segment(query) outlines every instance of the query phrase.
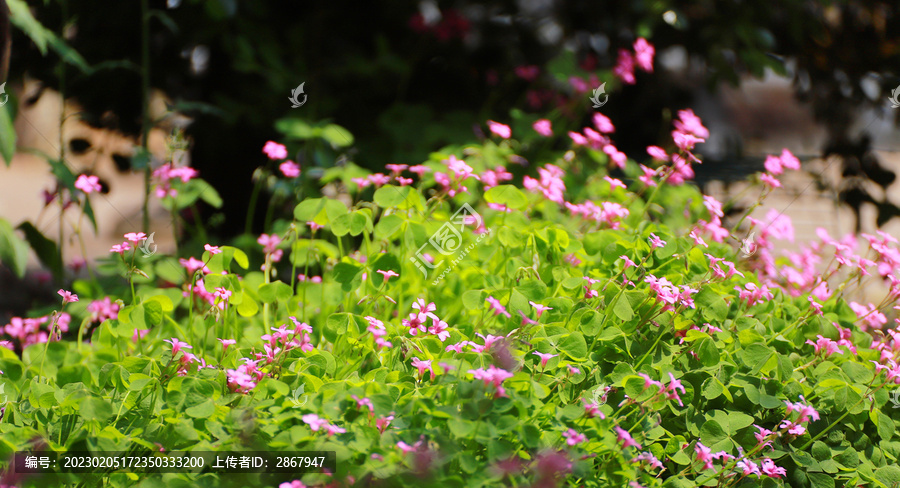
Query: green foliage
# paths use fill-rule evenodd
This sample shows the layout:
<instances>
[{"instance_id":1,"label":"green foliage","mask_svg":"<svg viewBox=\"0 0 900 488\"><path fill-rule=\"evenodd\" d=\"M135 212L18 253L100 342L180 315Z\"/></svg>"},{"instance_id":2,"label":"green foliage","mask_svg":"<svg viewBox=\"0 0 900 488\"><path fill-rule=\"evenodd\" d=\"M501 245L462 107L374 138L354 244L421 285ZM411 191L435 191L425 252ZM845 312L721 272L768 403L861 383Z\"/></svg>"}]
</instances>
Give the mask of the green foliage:
<instances>
[{"instance_id":1,"label":"green foliage","mask_svg":"<svg viewBox=\"0 0 900 488\"><path fill-rule=\"evenodd\" d=\"M297 204L281 238L291 268L322 269L321 281L277 279L276 270L252 272L258 253L227 245L201 256L208 269L202 288L189 287L200 274L183 283L188 298L169 292L134 272L126 274L137 289L125 295L116 317L94 325L82 303L101 296L84 282L81 301L65 307L90 342L61 341L27 346L21 358L0 347L7 408L2 439L12 449L23 449L37 431L52 449L144 450L160 445L169 450L260 449L335 450L338 457L337 479L377 477L394 484L413 483L416 457L403 449L441 455L428 469L436 484L453 485L459 471L479 486L495 485L511 475L520 486L546 476L540 460L560 449L572 467L556 473L569 483L619 487L635 481L645 486L850 486L861 483L890 486L900 474L893 468L900 450L894 438L899 417L888 398L893 386L868 360L876 355L862 332L854 332L855 354L814 354L805 339L839 335L831 322L855 331L857 318L835 298L824 304L825 320L798 308L785 293L750 304L738 297L750 278L713 276L708 255L734 260L736 250L716 242L705 250L644 203L645 220L613 229L559 214L544 197L509 185L496 186L468 200L484 228L477 233L459 221L460 202L439 192L427 198L418 187L385 185L350 208L335 198L308 198ZM690 188L666 186L643 198L673 201L699 219L705 211L688 206L702 196ZM603 177L593 176L567 190L584 195L608 195ZM785 477L742 473L737 460L788 470ZM701 446L730 455L713 460L716 471L705 469L697 454ZM513 456L523 468L503 476L488 468ZM819 419L788 411L785 402L814 406ZM414 336L408 332L419 309L432 314ZM653 253L646 242L651 232L668 242ZM641 447L624 447L618 427L628 432ZM421 273L419 252L430 252L435 261ZM643 460L658 459L666 471L633 460L640 452ZM105 479L113 486L123 486L127 479L111 473ZM190 344L173 356L170 338ZM757 426L776 432L757 442ZM667 303L667 284L682 287ZM54 249L32 234L34 248ZM569 172L583 161L557 162ZM638 264L624 269L621 256L629 256ZM182 283L186 276L177 272L165 279ZM486 207L488 203L519 210L508 212ZM314 236L306 223L324 226ZM261 352L253 369L244 362ZM329 426L313 428L313 417ZM236 340L227 349L218 339ZM17 239L7 223L7 239Z\"/></svg>"}]
</instances>

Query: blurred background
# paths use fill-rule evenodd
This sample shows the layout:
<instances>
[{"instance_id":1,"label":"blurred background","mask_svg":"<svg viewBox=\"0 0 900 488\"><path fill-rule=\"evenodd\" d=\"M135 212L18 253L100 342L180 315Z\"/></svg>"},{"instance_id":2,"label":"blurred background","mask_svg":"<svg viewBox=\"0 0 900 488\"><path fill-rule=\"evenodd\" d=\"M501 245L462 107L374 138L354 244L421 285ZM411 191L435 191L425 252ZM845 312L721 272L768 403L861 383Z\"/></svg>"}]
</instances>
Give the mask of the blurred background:
<instances>
[{"instance_id":1,"label":"blurred background","mask_svg":"<svg viewBox=\"0 0 900 488\"><path fill-rule=\"evenodd\" d=\"M647 160L646 146L667 141L676 110L692 108L710 130L710 139L697 147L704 163L695 167L700 188L723 201L734 198L736 215L754 203L753 192L745 192L747 175L762 170L765 156L788 148L803 161L803 172L787 175L756 217L773 207L794 219L796 244L814 239L817 226L835 235L878 228L900 237L900 132L897 127L900 69L900 5L887 1L656 1L610 2L584 0L332 2L205 0L131 1L7 0L10 21L0 41L10 47L5 90L9 97L0 114L14 128L16 139L0 138L0 151L8 165L0 165L0 216L13 228L27 221L52 241L83 226L89 239L64 239L59 265L80 267L79 259L105 256L126 231L151 230L161 251L171 250L195 223L217 239L262 232L271 192L253 199L254 176L267 160L261 149L267 140L287 141L293 159L303 167L303 185L320 188L318 178L337 166L345 169L325 190L340 195L343 185L359 168L382 172L385 164L417 164L444 145L481 141L486 119L512 124L514 139L530 130L531 121L546 117L554 120L555 139L520 145L519 156L529 164L570 146L566 131L584 128L592 116L591 91L604 82L609 99L599 111L614 122L616 147L638 162ZM194 209L181 213L186 225L173 227L168 210L151 200L147 227L142 220L145 170L174 159L194 167L216 192L197 194ZM103 186L102 198L92 199L96 228L75 213L61 213L62 205L46 205L65 169L98 175ZM654 71L636 73L633 85L612 75L621 49L629 49L640 36L656 46ZM12 270L0 270L0 286L13 307L32 285L20 286ZM299 108L288 99L302 87Z\"/></svg>"}]
</instances>

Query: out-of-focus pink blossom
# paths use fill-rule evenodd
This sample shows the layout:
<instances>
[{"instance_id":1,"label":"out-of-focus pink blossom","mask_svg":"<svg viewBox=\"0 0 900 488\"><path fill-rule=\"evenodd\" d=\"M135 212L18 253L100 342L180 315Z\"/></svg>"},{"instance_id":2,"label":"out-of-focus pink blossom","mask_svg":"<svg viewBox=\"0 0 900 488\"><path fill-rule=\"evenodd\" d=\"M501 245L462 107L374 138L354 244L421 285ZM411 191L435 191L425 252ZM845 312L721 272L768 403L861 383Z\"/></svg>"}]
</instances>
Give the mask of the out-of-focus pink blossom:
<instances>
[{"instance_id":1,"label":"out-of-focus pink blossom","mask_svg":"<svg viewBox=\"0 0 900 488\"><path fill-rule=\"evenodd\" d=\"M500 137L504 139L509 139L511 136L511 130L509 126L504 124L498 123L488 119L487 123L490 131Z\"/></svg>"},{"instance_id":2,"label":"out-of-focus pink blossom","mask_svg":"<svg viewBox=\"0 0 900 488\"><path fill-rule=\"evenodd\" d=\"M635 54L635 61L638 67L647 72L653 72L653 60L655 53L655 47L644 38L640 38L635 41L633 47Z\"/></svg>"},{"instance_id":3,"label":"out-of-focus pink blossom","mask_svg":"<svg viewBox=\"0 0 900 488\"><path fill-rule=\"evenodd\" d=\"M277 143L273 141L267 141L263 149L263 153L272 160L283 159L287 157L287 150L285 146L281 144Z\"/></svg>"}]
</instances>

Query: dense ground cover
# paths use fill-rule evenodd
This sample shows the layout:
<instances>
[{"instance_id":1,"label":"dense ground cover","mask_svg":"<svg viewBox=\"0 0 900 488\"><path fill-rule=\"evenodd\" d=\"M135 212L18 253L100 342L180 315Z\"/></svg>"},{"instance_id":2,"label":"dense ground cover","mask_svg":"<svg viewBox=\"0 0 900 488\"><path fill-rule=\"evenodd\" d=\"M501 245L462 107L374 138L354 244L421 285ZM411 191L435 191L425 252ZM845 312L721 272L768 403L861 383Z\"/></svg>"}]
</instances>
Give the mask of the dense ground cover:
<instances>
[{"instance_id":1,"label":"dense ground cover","mask_svg":"<svg viewBox=\"0 0 900 488\"><path fill-rule=\"evenodd\" d=\"M490 120L481 144L446 147L418 165L391 164L375 175L349 164L312 178L288 158L287 147L269 140L263 177L293 208L292 218L275 218L267 235L180 249L181 258L148 252L145 233L129 233L90 279L80 279L60 292L60 305L5 324L6 347L0 349L4 403L0 447L6 457L19 450L175 451L336 450L337 472L292 476L93 473L63 476L63 482L102 482L109 486L199 486L257 485L306 486L894 486L900 481L897 398L900 340L889 319L900 293L898 240L884 233L836 238L824 234L798 252L780 253L779 242L794 239L789 219L772 210L763 221L745 217L726 228L723 218L730 205L700 193L688 183L699 160L691 152L709 133L692 111L678 112L667 148L651 146L642 165L615 149L613 121L595 113L592 126L563 136L569 143L550 160L528 162L515 155L522 145L539 144L555 135L552 121L518 119L512 127ZM166 165L155 172L156 194L175 212L199 198L217 199L192 170ZM759 180L760 204L785 170L799 170L800 162L787 151L769 158ZM86 209L97 188L88 175L68 175L68 195ZM890 287L881 304L859 304L846 299L853 291L878 281ZM309 191L327 185L350 192L329 197ZM22 485L39 482L7 473L4 483Z\"/></svg>"}]
</instances>

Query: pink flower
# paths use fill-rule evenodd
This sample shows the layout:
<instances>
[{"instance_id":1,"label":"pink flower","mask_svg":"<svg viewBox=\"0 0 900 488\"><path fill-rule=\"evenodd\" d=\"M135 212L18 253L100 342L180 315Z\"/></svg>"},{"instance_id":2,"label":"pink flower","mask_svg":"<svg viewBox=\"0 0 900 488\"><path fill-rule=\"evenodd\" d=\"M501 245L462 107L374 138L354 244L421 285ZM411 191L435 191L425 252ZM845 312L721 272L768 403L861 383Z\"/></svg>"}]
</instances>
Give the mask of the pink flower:
<instances>
[{"instance_id":1,"label":"pink flower","mask_svg":"<svg viewBox=\"0 0 900 488\"><path fill-rule=\"evenodd\" d=\"M887 322L886 316L877 309L874 304L870 303L868 306L864 306L856 302L850 302L849 304L850 308L854 311L863 322L860 326L863 330L867 330L869 328L878 329L880 330Z\"/></svg>"},{"instance_id":2,"label":"pink flower","mask_svg":"<svg viewBox=\"0 0 900 488\"><path fill-rule=\"evenodd\" d=\"M701 237L697 234L697 230L695 229L689 233L689 237L693 239L696 245L705 247L709 247Z\"/></svg>"},{"instance_id":3,"label":"pink flower","mask_svg":"<svg viewBox=\"0 0 900 488\"><path fill-rule=\"evenodd\" d=\"M644 174L639 176L639 180L649 187L657 186L657 184L653 177L656 176L656 170L647 167L643 165L639 165Z\"/></svg>"},{"instance_id":4,"label":"pink flower","mask_svg":"<svg viewBox=\"0 0 900 488\"><path fill-rule=\"evenodd\" d=\"M94 322L102 322L108 319L116 319L118 315L119 305L111 301L110 297L106 296L103 300L94 300L86 307L86 311L91 312L91 320Z\"/></svg>"},{"instance_id":5,"label":"pink flower","mask_svg":"<svg viewBox=\"0 0 900 488\"><path fill-rule=\"evenodd\" d=\"M287 157L287 150L285 146L280 144L273 141L267 141L263 149L263 153L267 155L270 159L274 160L279 159L283 159Z\"/></svg>"},{"instance_id":6,"label":"pink flower","mask_svg":"<svg viewBox=\"0 0 900 488\"><path fill-rule=\"evenodd\" d=\"M402 324L407 327L409 327L409 331L410 335L416 335L420 332L426 332L427 328L426 323L428 318L427 314L419 312L420 313L411 312L408 319L403 319Z\"/></svg>"},{"instance_id":7,"label":"pink flower","mask_svg":"<svg viewBox=\"0 0 900 488\"><path fill-rule=\"evenodd\" d=\"M201 261L193 257L188 258L190 259L179 258L179 263L184 267L185 267L189 275L193 275L198 269L202 270L204 274L210 273L209 268Z\"/></svg>"},{"instance_id":8,"label":"pink flower","mask_svg":"<svg viewBox=\"0 0 900 488\"><path fill-rule=\"evenodd\" d=\"M779 175L783 173L783 167L781 159L777 157L772 155L768 155L764 163L765 170L774 175Z\"/></svg>"},{"instance_id":9,"label":"pink flower","mask_svg":"<svg viewBox=\"0 0 900 488\"><path fill-rule=\"evenodd\" d=\"M466 341L461 341L461 342L454 344L446 346L445 351L450 352L448 351L453 351L459 354L463 353L463 348L473 343Z\"/></svg>"},{"instance_id":10,"label":"pink flower","mask_svg":"<svg viewBox=\"0 0 900 488\"><path fill-rule=\"evenodd\" d=\"M346 429L329 423L324 426L325 429L329 437L334 434L342 433L346 433Z\"/></svg>"},{"instance_id":11,"label":"pink flower","mask_svg":"<svg viewBox=\"0 0 900 488\"><path fill-rule=\"evenodd\" d=\"M767 173L761 173L760 176L760 180L767 186L774 188L779 188L783 185L773 176Z\"/></svg>"},{"instance_id":12,"label":"pink flower","mask_svg":"<svg viewBox=\"0 0 900 488\"><path fill-rule=\"evenodd\" d=\"M613 190L617 187L619 187L623 189L627 189L627 187L621 180L607 176L604 176L604 180L608 182L610 185L611 190Z\"/></svg>"},{"instance_id":13,"label":"pink flower","mask_svg":"<svg viewBox=\"0 0 900 488\"><path fill-rule=\"evenodd\" d=\"M241 393L247 393L257 386L257 381L262 378L262 373L257 370L256 361L244 358L245 364L240 365L237 369L230 369L226 370L227 384L233 391Z\"/></svg>"},{"instance_id":14,"label":"pink flower","mask_svg":"<svg viewBox=\"0 0 900 488\"><path fill-rule=\"evenodd\" d=\"M541 353L534 350L533 354L539 356L542 368L545 368L547 363L550 359L558 356L558 354Z\"/></svg>"},{"instance_id":15,"label":"pink flower","mask_svg":"<svg viewBox=\"0 0 900 488\"><path fill-rule=\"evenodd\" d=\"M665 150L657 146L647 146L647 153L653 158L660 161L666 161L669 159L668 155Z\"/></svg>"},{"instance_id":16,"label":"pink flower","mask_svg":"<svg viewBox=\"0 0 900 488\"><path fill-rule=\"evenodd\" d=\"M365 397L361 398L354 395L350 395L357 403L357 409L361 409L366 406L370 411L370 412L374 412L374 407L370 399Z\"/></svg>"},{"instance_id":17,"label":"pink flower","mask_svg":"<svg viewBox=\"0 0 900 488\"><path fill-rule=\"evenodd\" d=\"M135 233L128 233L124 235L125 239L135 244L136 244L143 240L147 237L145 233L141 232Z\"/></svg>"},{"instance_id":18,"label":"pink flower","mask_svg":"<svg viewBox=\"0 0 900 488\"><path fill-rule=\"evenodd\" d=\"M624 152L619 151L616 147L611 144L606 144L603 148L603 152L606 153L619 169L624 169L627 161L627 157Z\"/></svg>"},{"instance_id":19,"label":"pink flower","mask_svg":"<svg viewBox=\"0 0 900 488\"><path fill-rule=\"evenodd\" d=\"M676 154L672 154L673 170L666 179L666 182L675 186L683 184L686 181L692 179L695 175L689 161Z\"/></svg>"},{"instance_id":20,"label":"pink flower","mask_svg":"<svg viewBox=\"0 0 900 488\"><path fill-rule=\"evenodd\" d=\"M327 420L320 418L315 414L307 414L302 416L302 421L309 425L312 431L317 431L328 424Z\"/></svg>"},{"instance_id":21,"label":"pink flower","mask_svg":"<svg viewBox=\"0 0 900 488\"><path fill-rule=\"evenodd\" d=\"M537 133L545 137L551 137L553 134L552 130L551 121L547 119L539 119L533 123L532 127Z\"/></svg>"},{"instance_id":22,"label":"pink flower","mask_svg":"<svg viewBox=\"0 0 900 488\"><path fill-rule=\"evenodd\" d=\"M469 343L474 351L480 353L489 351L493 344L499 342L504 339L502 336L496 336L489 334L486 336L480 333L475 333L484 340L484 345L479 345L473 342Z\"/></svg>"},{"instance_id":23,"label":"pink flower","mask_svg":"<svg viewBox=\"0 0 900 488\"><path fill-rule=\"evenodd\" d=\"M668 399L673 399L677 400L680 406L684 406L678 394L677 390L680 390L682 394L686 393L685 389L679 380L675 379L675 378L671 372L669 373L670 381L667 385L665 390Z\"/></svg>"},{"instance_id":24,"label":"pink flower","mask_svg":"<svg viewBox=\"0 0 900 488\"><path fill-rule=\"evenodd\" d=\"M585 416L589 418L599 417L601 419L606 419L605 415L599 409L599 404L587 401L586 399L583 399L585 411Z\"/></svg>"},{"instance_id":25,"label":"pink flower","mask_svg":"<svg viewBox=\"0 0 900 488\"><path fill-rule=\"evenodd\" d=\"M566 173L560 168L552 164L548 164L543 168L539 168L540 181L525 175L523 182L523 186L531 192L542 192L545 198L560 204L564 204L564 193L566 188L562 176Z\"/></svg>"},{"instance_id":26,"label":"pink flower","mask_svg":"<svg viewBox=\"0 0 900 488\"><path fill-rule=\"evenodd\" d=\"M397 277L400 275L392 270L385 271L383 270L378 270L375 272L382 274L384 278L384 282L386 283L391 277Z\"/></svg>"},{"instance_id":27,"label":"pink flower","mask_svg":"<svg viewBox=\"0 0 900 488\"><path fill-rule=\"evenodd\" d=\"M783 167L794 170L801 170L801 165L799 159L794 156L790 151L784 148L782 152L780 157Z\"/></svg>"},{"instance_id":28,"label":"pink flower","mask_svg":"<svg viewBox=\"0 0 900 488\"><path fill-rule=\"evenodd\" d=\"M650 469L657 469L663 467L662 463L652 454L648 452L641 452L639 455L632 459L632 462L647 462Z\"/></svg>"},{"instance_id":29,"label":"pink flower","mask_svg":"<svg viewBox=\"0 0 900 488\"><path fill-rule=\"evenodd\" d=\"M622 448L624 449L630 446L633 446L640 450L643 447L635 441L629 433L616 425L615 430L617 434L617 440L622 443Z\"/></svg>"},{"instance_id":30,"label":"pink flower","mask_svg":"<svg viewBox=\"0 0 900 488\"><path fill-rule=\"evenodd\" d=\"M421 360L415 356L412 362L412 366L416 368L420 377L423 375L426 370L430 371L431 375L431 379L434 380L435 374L432 368L432 360Z\"/></svg>"},{"instance_id":31,"label":"pink flower","mask_svg":"<svg viewBox=\"0 0 900 488\"><path fill-rule=\"evenodd\" d=\"M224 287L217 287L213 293L215 297L223 299L223 300L227 300L232 294L232 292Z\"/></svg>"},{"instance_id":32,"label":"pink flower","mask_svg":"<svg viewBox=\"0 0 900 488\"><path fill-rule=\"evenodd\" d=\"M772 441L766 441L766 438L772 434L772 431L761 427L757 425L753 425L759 430L754 435L758 442L758 445L770 445Z\"/></svg>"},{"instance_id":33,"label":"pink flower","mask_svg":"<svg viewBox=\"0 0 900 488\"><path fill-rule=\"evenodd\" d=\"M411 446L402 441L398 441L396 445L399 447L404 454L411 452L415 452L422 445L422 441L418 441L415 445Z\"/></svg>"},{"instance_id":34,"label":"pink flower","mask_svg":"<svg viewBox=\"0 0 900 488\"><path fill-rule=\"evenodd\" d=\"M673 124L678 131L695 136L700 139L698 142L703 142L702 139L706 139L709 137L709 130L703 126L701 120L690 108L686 110L680 110L678 113L679 119L674 121Z\"/></svg>"},{"instance_id":35,"label":"pink flower","mask_svg":"<svg viewBox=\"0 0 900 488\"><path fill-rule=\"evenodd\" d=\"M215 255L220 253L223 251L217 246L213 246L209 244L205 244L204 247L205 250L211 254L209 255Z\"/></svg>"},{"instance_id":36,"label":"pink flower","mask_svg":"<svg viewBox=\"0 0 900 488\"><path fill-rule=\"evenodd\" d=\"M687 152L692 150L697 143L705 142L704 139L695 136L695 135L676 130L672 132L673 141L680 150Z\"/></svg>"},{"instance_id":37,"label":"pink flower","mask_svg":"<svg viewBox=\"0 0 900 488\"><path fill-rule=\"evenodd\" d=\"M776 466L772 460L766 457L762 462L762 472L768 476L775 478L779 478L786 475L786 469Z\"/></svg>"},{"instance_id":38,"label":"pink flower","mask_svg":"<svg viewBox=\"0 0 900 488\"><path fill-rule=\"evenodd\" d=\"M659 247L663 247L666 245L666 241L664 241L657 236L651 232L649 240L651 246L651 250L654 250Z\"/></svg>"},{"instance_id":39,"label":"pink flower","mask_svg":"<svg viewBox=\"0 0 900 488\"><path fill-rule=\"evenodd\" d=\"M563 435L566 439L566 443L570 446L574 446L580 443L587 441L587 437L583 434L579 433L570 427Z\"/></svg>"},{"instance_id":40,"label":"pink flower","mask_svg":"<svg viewBox=\"0 0 900 488\"><path fill-rule=\"evenodd\" d=\"M726 260L714 257L708 254L706 254L710 259L714 263L711 268L713 275L719 278L725 279L729 278L735 274L736 274L744 278L744 274L740 272L735 269L735 264ZM727 272L722 270L722 269L718 263L720 261L728 268Z\"/></svg>"},{"instance_id":41,"label":"pink flower","mask_svg":"<svg viewBox=\"0 0 900 488\"><path fill-rule=\"evenodd\" d=\"M479 379L483 381L485 385L492 384L496 388L498 396L505 396L505 390L502 385L505 380L512 377L513 373L504 370L496 367L494 365L490 365L487 369L480 368L476 370L468 370L468 373L473 374L474 379Z\"/></svg>"},{"instance_id":42,"label":"pink flower","mask_svg":"<svg viewBox=\"0 0 900 488\"><path fill-rule=\"evenodd\" d=\"M380 173L376 173L369 176L367 180L377 187L384 185L390 182L391 177Z\"/></svg>"},{"instance_id":43,"label":"pink flower","mask_svg":"<svg viewBox=\"0 0 900 488\"><path fill-rule=\"evenodd\" d=\"M57 292L63 299L63 304L70 303L78 301L78 296L66 290L61 289Z\"/></svg>"},{"instance_id":44,"label":"pink flower","mask_svg":"<svg viewBox=\"0 0 900 488\"><path fill-rule=\"evenodd\" d=\"M748 459L744 459L736 463L736 467L741 470L741 472L744 476L753 475L761 475L761 473L758 465L752 461Z\"/></svg>"},{"instance_id":45,"label":"pink flower","mask_svg":"<svg viewBox=\"0 0 900 488\"><path fill-rule=\"evenodd\" d=\"M814 353L818 355L821 351L825 350L825 357L829 356L833 354L844 354L839 348L839 344L831 339L823 337L821 334L817 336L817 340L815 343L807 339L806 343L814 346Z\"/></svg>"},{"instance_id":46,"label":"pink flower","mask_svg":"<svg viewBox=\"0 0 900 488\"><path fill-rule=\"evenodd\" d=\"M488 120L487 123L490 131L495 134L504 139L509 139L511 136L511 130L509 126L495 122L491 120Z\"/></svg>"},{"instance_id":47,"label":"pink flower","mask_svg":"<svg viewBox=\"0 0 900 488\"><path fill-rule=\"evenodd\" d=\"M222 343L223 347L223 351L226 351L229 346L234 345L236 344L236 340L232 339L224 339L218 338L218 340Z\"/></svg>"},{"instance_id":48,"label":"pink flower","mask_svg":"<svg viewBox=\"0 0 900 488\"><path fill-rule=\"evenodd\" d=\"M782 429L787 429L787 432L793 435L799 436L804 434L806 431L805 427L804 427L798 423L795 423L788 420L784 420L778 427Z\"/></svg>"},{"instance_id":49,"label":"pink flower","mask_svg":"<svg viewBox=\"0 0 900 488\"><path fill-rule=\"evenodd\" d=\"M381 416L376 419L376 427L382 434L390 424L394 418L394 415L390 415L388 416Z\"/></svg>"},{"instance_id":50,"label":"pink flower","mask_svg":"<svg viewBox=\"0 0 900 488\"><path fill-rule=\"evenodd\" d=\"M450 333L447 329L448 325L445 321L441 320L436 317L432 317L432 326L428 328L428 332L437 336L442 342L449 338Z\"/></svg>"},{"instance_id":51,"label":"pink flower","mask_svg":"<svg viewBox=\"0 0 900 488\"><path fill-rule=\"evenodd\" d=\"M113 245L110 250L111 253L118 253L121 255L126 251L130 250L131 248L130 244L126 242L124 242L121 244Z\"/></svg>"},{"instance_id":52,"label":"pink flower","mask_svg":"<svg viewBox=\"0 0 900 488\"><path fill-rule=\"evenodd\" d=\"M739 292L739 298L747 302L748 306L751 306L759 301L766 300L770 300L774 297L766 285L759 287L753 283L745 283L745 289L741 289L738 285L734 289Z\"/></svg>"},{"instance_id":53,"label":"pink flower","mask_svg":"<svg viewBox=\"0 0 900 488\"><path fill-rule=\"evenodd\" d=\"M307 485L306 485L299 480L294 480L290 482L284 482L278 485L278 488L307 488Z\"/></svg>"},{"instance_id":54,"label":"pink flower","mask_svg":"<svg viewBox=\"0 0 900 488\"><path fill-rule=\"evenodd\" d=\"M695 447L696 456L696 460L700 462L704 463L702 469L713 469L712 460L713 462L713 456L711 450L698 441Z\"/></svg>"},{"instance_id":55,"label":"pink flower","mask_svg":"<svg viewBox=\"0 0 900 488\"><path fill-rule=\"evenodd\" d=\"M638 67L647 72L653 72L653 60L655 52L655 47L643 38L638 38L633 45L635 53L635 60Z\"/></svg>"},{"instance_id":56,"label":"pink flower","mask_svg":"<svg viewBox=\"0 0 900 488\"><path fill-rule=\"evenodd\" d=\"M409 168L409 166L405 164L386 164L385 167L386 169L390 170L392 175L399 175L403 171Z\"/></svg>"},{"instance_id":57,"label":"pink flower","mask_svg":"<svg viewBox=\"0 0 900 488\"><path fill-rule=\"evenodd\" d=\"M89 194L95 192L99 192L103 189L99 182L99 177L92 175L90 176L82 174L77 179L74 185L76 188L82 191L86 194Z\"/></svg>"},{"instance_id":58,"label":"pink flower","mask_svg":"<svg viewBox=\"0 0 900 488\"><path fill-rule=\"evenodd\" d=\"M257 240L258 243L263 246L264 253L269 254L274 253L277 247L281 242L281 238L276 235L272 235L262 234Z\"/></svg>"},{"instance_id":59,"label":"pink flower","mask_svg":"<svg viewBox=\"0 0 900 488\"><path fill-rule=\"evenodd\" d=\"M592 121L597 130L601 133L611 133L615 131L614 126L609 118L596 111L592 117Z\"/></svg>"},{"instance_id":60,"label":"pink flower","mask_svg":"<svg viewBox=\"0 0 900 488\"><path fill-rule=\"evenodd\" d=\"M492 170L486 170L480 177L480 179L484 185L485 189L488 189L498 185L503 181L507 181L512 179L512 174L507 171L504 166L498 166Z\"/></svg>"},{"instance_id":61,"label":"pink flower","mask_svg":"<svg viewBox=\"0 0 900 488\"><path fill-rule=\"evenodd\" d=\"M704 205L712 216L715 216L720 218L724 217L724 214L721 203L713 197L704 195L703 200Z\"/></svg>"},{"instance_id":62,"label":"pink flower","mask_svg":"<svg viewBox=\"0 0 900 488\"><path fill-rule=\"evenodd\" d=\"M286 177L291 178L295 178L299 176L301 172L300 166L292 161L285 161L278 166L280 170Z\"/></svg>"},{"instance_id":63,"label":"pink flower","mask_svg":"<svg viewBox=\"0 0 900 488\"><path fill-rule=\"evenodd\" d=\"M536 309L537 313L537 316L539 319L544 311L554 310L550 307L544 306L540 304L530 301L529 302L529 303L532 307Z\"/></svg>"},{"instance_id":64,"label":"pink flower","mask_svg":"<svg viewBox=\"0 0 900 488\"><path fill-rule=\"evenodd\" d=\"M613 74L621 79L626 84L635 84L634 70L635 60L632 54L628 51L624 49L620 49L618 52L618 57L616 65L613 69Z\"/></svg>"},{"instance_id":65,"label":"pink flower","mask_svg":"<svg viewBox=\"0 0 900 488\"><path fill-rule=\"evenodd\" d=\"M426 166L422 165L415 165L410 167L409 166L409 171L421 177L423 174L431 171L431 169Z\"/></svg>"},{"instance_id":66,"label":"pink flower","mask_svg":"<svg viewBox=\"0 0 900 488\"><path fill-rule=\"evenodd\" d=\"M648 375L645 373L638 373L644 380L644 384L643 388L646 390L654 386L661 388L663 386L661 382L654 380Z\"/></svg>"},{"instance_id":67,"label":"pink flower","mask_svg":"<svg viewBox=\"0 0 900 488\"><path fill-rule=\"evenodd\" d=\"M192 349L192 346L185 342L180 341L176 338L172 338L171 340L167 340L163 341L171 344L172 346L172 356L174 357L183 349Z\"/></svg>"},{"instance_id":68,"label":"pink flower","mask_svg":"<svg viewBox=\"0 0 900 488\"><path fill-rule=\"evenodd\" d=\"M786 408L786 413L790 413L793 411L797 411L799 415L797 422L800 423L809 421L810 419L815 420L819 420L820 417L816 410L810 405L805 405L799 402L791 403L785 400ZM803 398L801 395L801 401Z\"/></svg>"},{"instance_id":69,"label":"pink flower","mask_svg":"<svg viewBox=\"0 0 900 488\"><path fill-rule=\"evenodd\" d=\"M420 313L428 315L430 317L437 317L432 312L436 311L436 306L433 302L426 304L425 299L419 298L412 304L412 308L419 310Z\"/></svg>"},{"instance_id":70,"label":"pink flower","mask_svg":"<svg viewBox=\"0 0 900 488\"><path fill-rule=\"evenodd\" d=\"M569 131L568 134L572 140L574 145L587 145L587 140L584 136L577 132Z\"/></svg>"},{"instance_id":71,"label":"pink flower","mask_svg":"<svg viewBox=\"0 0 900 488\"><path fill-rule=\"evenodd\" d=\"M504 315L508 318L512 317L511 316L503 305L498 300L491 296L489 296L486 300L492 307L495 315Z\"/></svg>"}]
</instances>

